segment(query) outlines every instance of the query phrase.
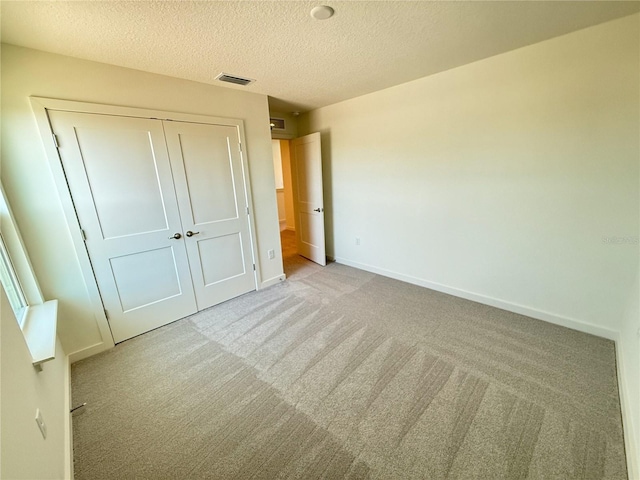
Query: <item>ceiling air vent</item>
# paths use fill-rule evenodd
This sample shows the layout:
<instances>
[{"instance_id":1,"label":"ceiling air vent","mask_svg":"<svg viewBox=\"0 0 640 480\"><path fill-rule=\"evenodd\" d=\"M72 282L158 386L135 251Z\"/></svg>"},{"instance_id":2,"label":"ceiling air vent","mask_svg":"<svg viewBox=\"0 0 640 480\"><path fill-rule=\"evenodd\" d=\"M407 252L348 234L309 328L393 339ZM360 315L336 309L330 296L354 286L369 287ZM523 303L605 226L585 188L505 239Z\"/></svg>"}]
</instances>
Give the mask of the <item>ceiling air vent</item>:
<instances>
[{"instance_id":1,"label":"ceiling air vent","mask_svg":"<svg viewBox=\"0 0 640 480\"><path fill-rule=\"evenodd\" d=\"M255 80L242 77L236 75L232 75L225 73L221 73L215 78L218 80L224 82L245 86L255 81Z\"/></svg>"}]
</instances>

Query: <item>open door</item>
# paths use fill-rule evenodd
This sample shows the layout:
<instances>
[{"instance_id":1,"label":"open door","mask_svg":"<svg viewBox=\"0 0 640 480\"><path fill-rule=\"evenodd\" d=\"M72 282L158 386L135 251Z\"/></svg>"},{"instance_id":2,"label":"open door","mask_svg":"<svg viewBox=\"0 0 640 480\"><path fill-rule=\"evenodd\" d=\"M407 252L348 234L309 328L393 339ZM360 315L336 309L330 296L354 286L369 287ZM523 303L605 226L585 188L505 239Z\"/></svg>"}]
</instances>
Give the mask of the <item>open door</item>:
<instances>
[{"instance_id":1,"label":"open door","mask_svg":"<svg viewBox=\"0 0 640 480\"><path fill-rule=\"evenodd\" d=\"M297 248L299 254L323 266L326 266L323 190L321 150L321 140L320 133L313 133L308 135L292 140L292 169Z\"/></svg>"}]
</instances>

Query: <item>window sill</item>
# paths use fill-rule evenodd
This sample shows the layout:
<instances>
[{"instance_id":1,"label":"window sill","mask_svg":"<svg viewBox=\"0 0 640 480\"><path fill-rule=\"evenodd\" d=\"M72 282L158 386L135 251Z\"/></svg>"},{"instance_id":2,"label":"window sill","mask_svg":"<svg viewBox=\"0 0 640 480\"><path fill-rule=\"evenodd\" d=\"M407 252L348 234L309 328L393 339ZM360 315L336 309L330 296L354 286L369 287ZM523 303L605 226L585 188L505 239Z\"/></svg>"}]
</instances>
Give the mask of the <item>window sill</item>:
<instances>
[{"instance_id":1,"label":"window sill","mask_svg":"<svg viewBox=\"0 0 640 480\"><path fill-rule=\"evenodd\" d=\"M30 305L27 309L22 330L29 350L32 357L34 367L41 368L41 364L55 358L56 342L57 316L58 304L58 300L51 300L39 305Z\"/></svg>"}]
</instances>

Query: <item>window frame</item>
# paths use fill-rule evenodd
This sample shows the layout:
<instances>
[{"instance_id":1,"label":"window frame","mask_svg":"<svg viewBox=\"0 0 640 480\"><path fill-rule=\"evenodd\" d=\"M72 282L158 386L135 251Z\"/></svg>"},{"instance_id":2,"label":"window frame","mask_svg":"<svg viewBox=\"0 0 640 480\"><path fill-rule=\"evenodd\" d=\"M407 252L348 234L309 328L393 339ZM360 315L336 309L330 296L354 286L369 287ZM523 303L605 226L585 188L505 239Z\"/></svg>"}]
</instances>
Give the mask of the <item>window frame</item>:
<instances>
[{"instance_id":1,"label":"window frame","mask_svg":"<svg viewBox=\"0 0 640 480\"><path fill-rule=\"evenodd\" d=\"M14 265L1 232L0 233L0 263L1 261L0 269L6 270L7 278L2 280L2 284L21 330L24 326L27 311L29 304L24 293L21 283L16 273ZM19 304L14 306L14 300L11 299L15 296ZM5 281L9 283L9 285L5 285Z\"/></svg>"},{"instance_id":2,"label":"window frame","mask_svg":"<svg viewBox=\"0 0 640 480\"><path fill-rule=\"evenodd\" d=\"M38 371L42 371L42 364L55 358L56 353L58 300L45 301L39 286L24 245L10 208L3 188L0 183L0 233L6 254L7 262L4 262L7 267L12 267L9 272L21 290L26 305L21 315L15 315L17 321L22 332L27 347L31 355L33 365Z\"/></svg>"},{"instance_id":3,"label":"window frame","mask_svg":"<svg viewBox=\"0 0 640 480\"><path fill-rule=\"evenodd\" d=\"M20 233L15 222L13 213L8 203L4 188L0 183L0 232L4 241L8 255L13 265L15 274L21 286L27 305L38 305L44 303L44 298L39 286Z\"/></svg>"}]
</instances>

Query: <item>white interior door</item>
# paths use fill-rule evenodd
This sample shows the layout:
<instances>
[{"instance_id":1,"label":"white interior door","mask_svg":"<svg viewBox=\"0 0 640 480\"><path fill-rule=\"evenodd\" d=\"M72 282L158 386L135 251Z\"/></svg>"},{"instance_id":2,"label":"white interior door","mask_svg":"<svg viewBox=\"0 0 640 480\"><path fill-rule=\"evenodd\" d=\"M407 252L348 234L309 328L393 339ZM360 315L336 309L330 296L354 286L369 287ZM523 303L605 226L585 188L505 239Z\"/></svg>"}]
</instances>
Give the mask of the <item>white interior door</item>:
<instances>
[{"instance_id":1,"label":"white interior door","mask_svg":"<svg viewBox=\"0 0 640 480\"><path fill-rule=\"evenodd\" d=\"M167 144L171 161L183 228L186 235L185 241L199 310L256 289L251 246L248 203L239 132L239 125L219 125L164 121Z\"/></svg>"},{"instance_id":2,"label":"white interior door","mask_svg":"<svg viewBox=\"0 0 640 480\"><path fill-rule=\"evenodd\" d=\"M193 313L197 310L180 218L162 125L159 120L54 111L49 111L50 122L59 142L59 151L80 223L86 238L85 242L115 341L119 342Z\"/></svg>"},{"instance_id":3,"label":"white interior door","mask_svg":"<svg viewBox=\"0 0 640 480\"><path fill-rule=\"evenodd\" d=\"M326 265L324 215L321 144L320 133L312 133L292 141L292 168L294 201L296 218L296 236L298 253L303 256L323 266Z\"/></svg>"}]
</instances>

